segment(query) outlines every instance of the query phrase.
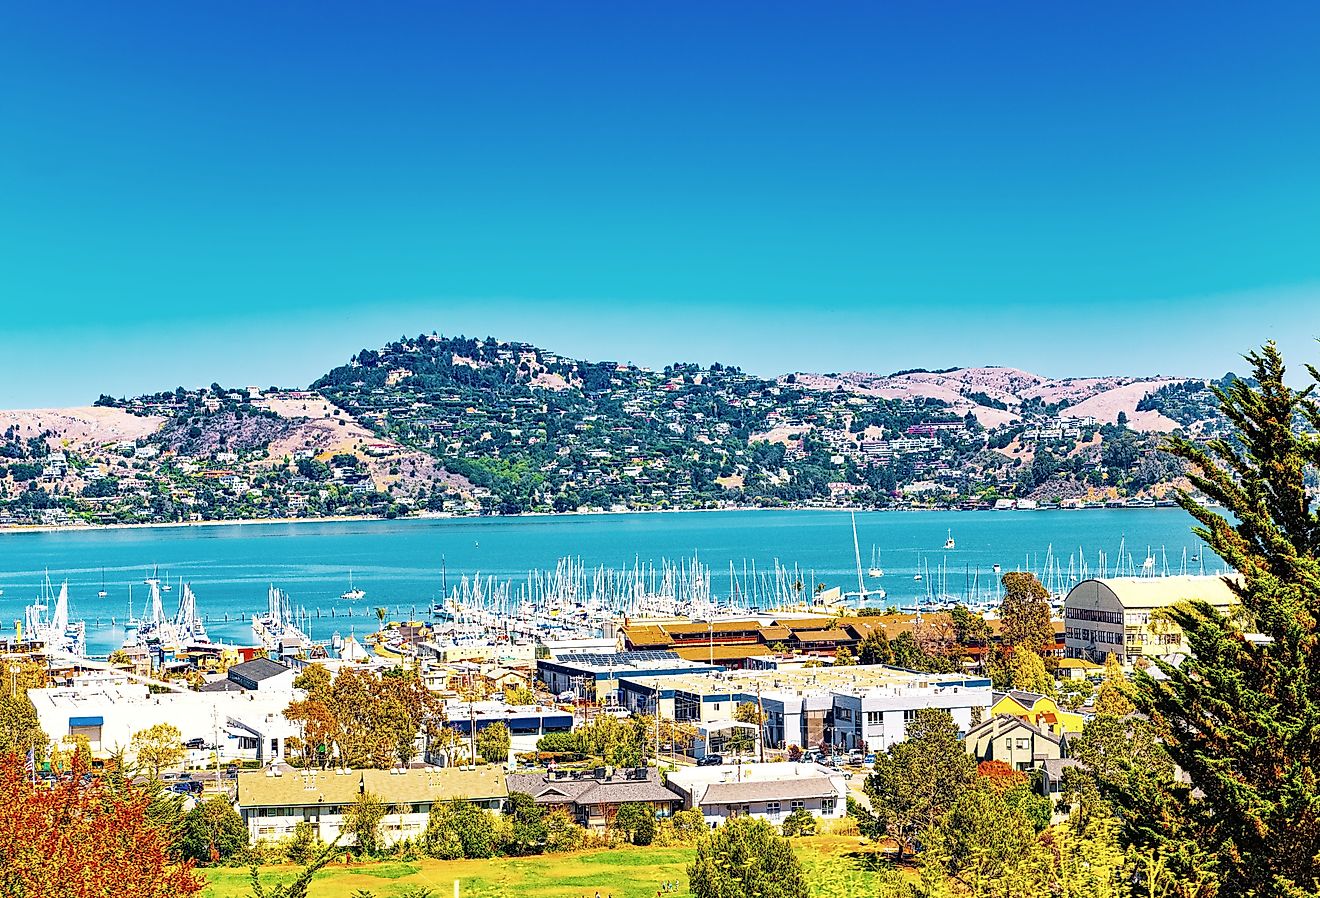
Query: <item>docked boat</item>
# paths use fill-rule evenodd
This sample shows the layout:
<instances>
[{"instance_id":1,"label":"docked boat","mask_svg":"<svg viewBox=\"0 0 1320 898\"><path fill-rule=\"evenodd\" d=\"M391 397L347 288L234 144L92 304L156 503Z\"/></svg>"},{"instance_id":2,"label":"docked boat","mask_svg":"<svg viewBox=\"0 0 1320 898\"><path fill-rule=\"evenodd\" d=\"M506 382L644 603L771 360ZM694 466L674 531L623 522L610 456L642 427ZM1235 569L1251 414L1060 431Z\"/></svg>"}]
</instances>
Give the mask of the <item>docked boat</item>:
<instances>
[{"instance_id":1,"label":"docked boat","mask_svg":"<svg viewBox=\"0 0 1320 898\"><path fill-rule=\"evenodd\" d=\"M86 652L85 625L84 621L69 621L67 580L62 583L58 593L54 592L48 574L37 599L25 608L24 621L25 632L35 641L55 652L82 657Z\"/></svg>"},{"instance_id":2,"label":"docked boat","mask_svg":"<svg viewBox=\"0 0 1320 898\"><path fill-rule=\"evenodd\" d=\"M271 584L268 590L268 609L264 614L254 615L252 619L252 632L255 641L265 649L271 657L282 657L296 655L311 648L312 641L298 624L287 593Z\"/></svg>"}]
</instances>

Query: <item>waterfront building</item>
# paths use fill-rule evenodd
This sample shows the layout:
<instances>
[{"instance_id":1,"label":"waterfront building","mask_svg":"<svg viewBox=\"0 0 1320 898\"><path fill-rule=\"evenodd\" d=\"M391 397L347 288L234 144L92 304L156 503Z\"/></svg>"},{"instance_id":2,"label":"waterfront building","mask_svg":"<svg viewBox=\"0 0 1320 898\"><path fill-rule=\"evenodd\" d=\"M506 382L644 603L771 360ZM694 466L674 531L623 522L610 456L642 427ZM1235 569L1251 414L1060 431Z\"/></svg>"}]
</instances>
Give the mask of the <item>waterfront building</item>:
<instances>
[{"instance_id":1,"label":"waterfront building","mask_svg":"<svg viewBox=\"0 0 1320 898\"><path fill-rule=\"evenodd\" d=\"M1064 604L1066 656L1101 663L1112 652L1126 665L1151 657L1167 658L1187 654L1189 650L1181 631L1165 614L1175 604L1187 600L1202 600L1223 613L1239 603L1229 584L1236 578L1216 576L1176 576L1172 577L1135 577L1085 580L1077 584L1066 596Z\"/></svg>"},{"instance_id":2,"label":"waterfront building","mask_svg":"<svg viewBox=\"0 0 1320 898\"><path fill-rule=\"evenodd\" d=\"M713 827L735 816L754 816L778 825L795 810L806 810L814 816L825 819L837 819L845 816L848 790L843 774L817 764L805 763L747 764L680 768L668 774L667 783L681 797L684 809L700 809L707 822Z\"/></svg>"},{"instance_id":3,"label":"waterfront building","mask_svg":"<svg viewBox=\"0 0 1320 898\"><path fill-rule=\"evenodd\" d=\"M326 843L342 837L351 845L351 837L342 833L343 822L360 795L368 793L381 800L387 812L379 827L383 843L389 845L405 839L417 839L424 833L432 805L463 798L477 806L498 812L508 794L503 767L488 765L472 768L419 767L383 770L299 769L280 764L261 771L241 773L238 778L237 806L252 839L272 842L292 836L298 823L311 823L318 839Z\"/></svg>"},{"instance_id":4,"label":"waterfront building","mask_svg":"<svg viewBox=\"0 0 1320 898\"><path fill-rule=\"evenodd\" d=\"M957 674L924 674L881 665L690 673L636 678L626 675L618 682L621 705L638 712L651 712L658 701L662 717L695 724L717 724L731 720L738 705L749 702L760 704L765 714L764 741L771 748L830 746L879 752L906 738L906 725L920 708L942 708L950 712L960 732L970 729L975 715L989 716L992 694L990 679Z\"/></svg>"}]
</instances>

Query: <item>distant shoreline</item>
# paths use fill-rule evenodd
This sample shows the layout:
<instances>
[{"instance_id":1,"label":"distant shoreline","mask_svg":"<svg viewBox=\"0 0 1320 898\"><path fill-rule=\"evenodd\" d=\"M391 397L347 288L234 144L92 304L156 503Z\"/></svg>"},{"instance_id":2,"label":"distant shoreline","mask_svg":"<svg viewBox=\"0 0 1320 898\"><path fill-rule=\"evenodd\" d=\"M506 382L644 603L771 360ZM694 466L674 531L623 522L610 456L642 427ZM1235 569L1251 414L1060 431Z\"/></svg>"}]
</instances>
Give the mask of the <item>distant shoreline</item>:
<instances>
[{"instance_id":1,"label":"distant shoreline","mask_svg":"<svg viewBox=\"0 0 1320 898\"><path fill-rule=\"evenodd\" d=\"M459 515L442 512L417 514L393 519L367 515L331 516L312 518L275 518L219 520L180 522L96 524L76 525L0 525L0 539L6 534L88 532L147 529L170 529L268 525L443 520L512 520L524 518L558 519L579 517L692 513L757 512L855 512L914 513L947 511L966 512L966 509L946 508L859 509L846 506L777 507L748 506L747 507L670 509L643 509L596 511L530 512L511 515ZM1065 511L1069 512L1155 510L1149 507L1142 508L1104 507L1071 509L977 509L973 511L993 511L999 514L1010 512ZM1162 506L1163 510L1176 510L1176 506Z\"/></svg>"}]
</instances>

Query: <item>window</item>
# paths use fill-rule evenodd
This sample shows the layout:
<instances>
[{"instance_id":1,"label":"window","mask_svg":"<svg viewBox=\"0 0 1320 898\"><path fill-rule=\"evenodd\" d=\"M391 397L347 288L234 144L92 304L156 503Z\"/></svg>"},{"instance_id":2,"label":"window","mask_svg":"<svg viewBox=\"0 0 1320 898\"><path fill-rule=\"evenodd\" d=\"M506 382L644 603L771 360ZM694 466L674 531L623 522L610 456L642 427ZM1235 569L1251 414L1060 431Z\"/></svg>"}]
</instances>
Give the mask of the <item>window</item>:
<instances>
[{"instance_id":1,"label":"window","mask_svg":"<svg viewBox=\"0 0 1320 898\"><path fill-rule=\"evenodd\" d=\"M1122 612L1116 612L1071 608L1065 608L1065 618L1071 620L1081 620L1114 624L1122 624L1124 621Z\"/></svg>"},{"instance_id":2,"label":"window","mask_svg":"<svg viewBox=\"0 0 1320 898\"><path fill-rule=\"evenodd\" d=\"M868 726L873 726L882 725L883 721L883 716L882 712L874 711L868 711L866 714L866 722Z\"/></svg>"},{"instance_id":3,"label":"window","mask_svg":"<svg viewBox=\"0 0 1320 898\"><path fill-rule=\"evenodd\" d=\"M913 722L916 718L919 709L908 709L903 712L905 724Z\"/></svg>"},{"instance_id":4,"label":"window","mask_svg":"<svg viewBox=\"0 0 1320 898\"><path fill-rule=\"evenodd\" d=\"M805 809L805 802L802 800L794 800L790 802L790 811L794 812Z\"/></svg>"},{"instance_id":5,"label":"window","mask_svg":"<svg viewBox=\"0 0 1320 898\"><path fill-rule=\"evenodd\" d=\"M772 817L778 817L781 812L781 806L779 801L772 801L771 802L767 802L766 809L767 814Z\"/></svg>"},{"instance_id":6,"label":"window","mask_svg":"<svg viewBox=\"0 0 1320 898\"><path fill-rule=\"evenodd\" d=\"M1027 738L1017 738L1017 748L1020 750L1026 750L1030 748L1030 740Z\"/></svg>"},{"instance_id":7,"label":"window","mask_svg":"<svg viewBox=\"0 0 1320 898\"><path fill-rule=\"evenodd\" d=\"M830 815L834 813L837 799L833 798L822 798L821 809L822 815Z\"/></svg>"},{"instance_id":8,"label":"window","mask_svg":"<svg viewBox=\"0 0 1320 898\"><path fill-rule=\"evenodd\" d=\"M838 707L835 711L835 716L837 720L846 720L850 721L853 719L852 714L852 709L845 707Z\"/></svg>"}]
</instances>

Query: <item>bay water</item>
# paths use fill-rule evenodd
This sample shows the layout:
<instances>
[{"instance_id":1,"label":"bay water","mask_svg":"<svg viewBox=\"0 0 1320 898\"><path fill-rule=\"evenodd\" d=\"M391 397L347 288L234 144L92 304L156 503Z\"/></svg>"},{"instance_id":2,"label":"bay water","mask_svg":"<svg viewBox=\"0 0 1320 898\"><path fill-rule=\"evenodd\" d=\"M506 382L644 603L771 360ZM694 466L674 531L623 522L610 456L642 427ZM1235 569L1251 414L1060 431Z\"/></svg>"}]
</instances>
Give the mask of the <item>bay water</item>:
<instances>
[{"instance_id":1,"label":"bay water","mask_svg":"<svg viewBox=\"0 0 1320 898\"><path fill-rule=\"evenodd\" d=\"M423 617L442 591L442 576L451 588L464 575L519 581L532 569L550 570L563 557L579 558L589 569L601 565L615 569L695 558L710 568L713 595L730 595L730 561L740 582L753 563L759 573L796 564L804 583L858 589L850 513L830 510L756 510L738 511L274 523L0 533L0 619L8 629L39 592L47 574L55 588L68 580L71 620L86 620L88 652L103 655L122 644L131 583L134 612L141 613L149 594L143 579L155 570L176 588L162 598L172 615L180 579L191 584L213 639L251 643L247 616L265 609L267 585L275 584L310 615L312 638L376 630L375 608L387 607L391 618ZM1109 575L1130 558L1138 571L1149 556L1156 573L1200 572L1219 572L1221 565L1191 532L1192 519L1179 508L972 512L863 512L856 515L862 567L870 568L873 545L886 576L866 579L867 590L881 584L889 595L882 604L909 605L931 590L960 595L984 595L994 581L993 569L1067 573L1099 575L1102 555ZM366 597L356 603L339 598L348 588L350 574ZM943 548L950 536L956 548Z\"/></svg>"}]
</instances>

